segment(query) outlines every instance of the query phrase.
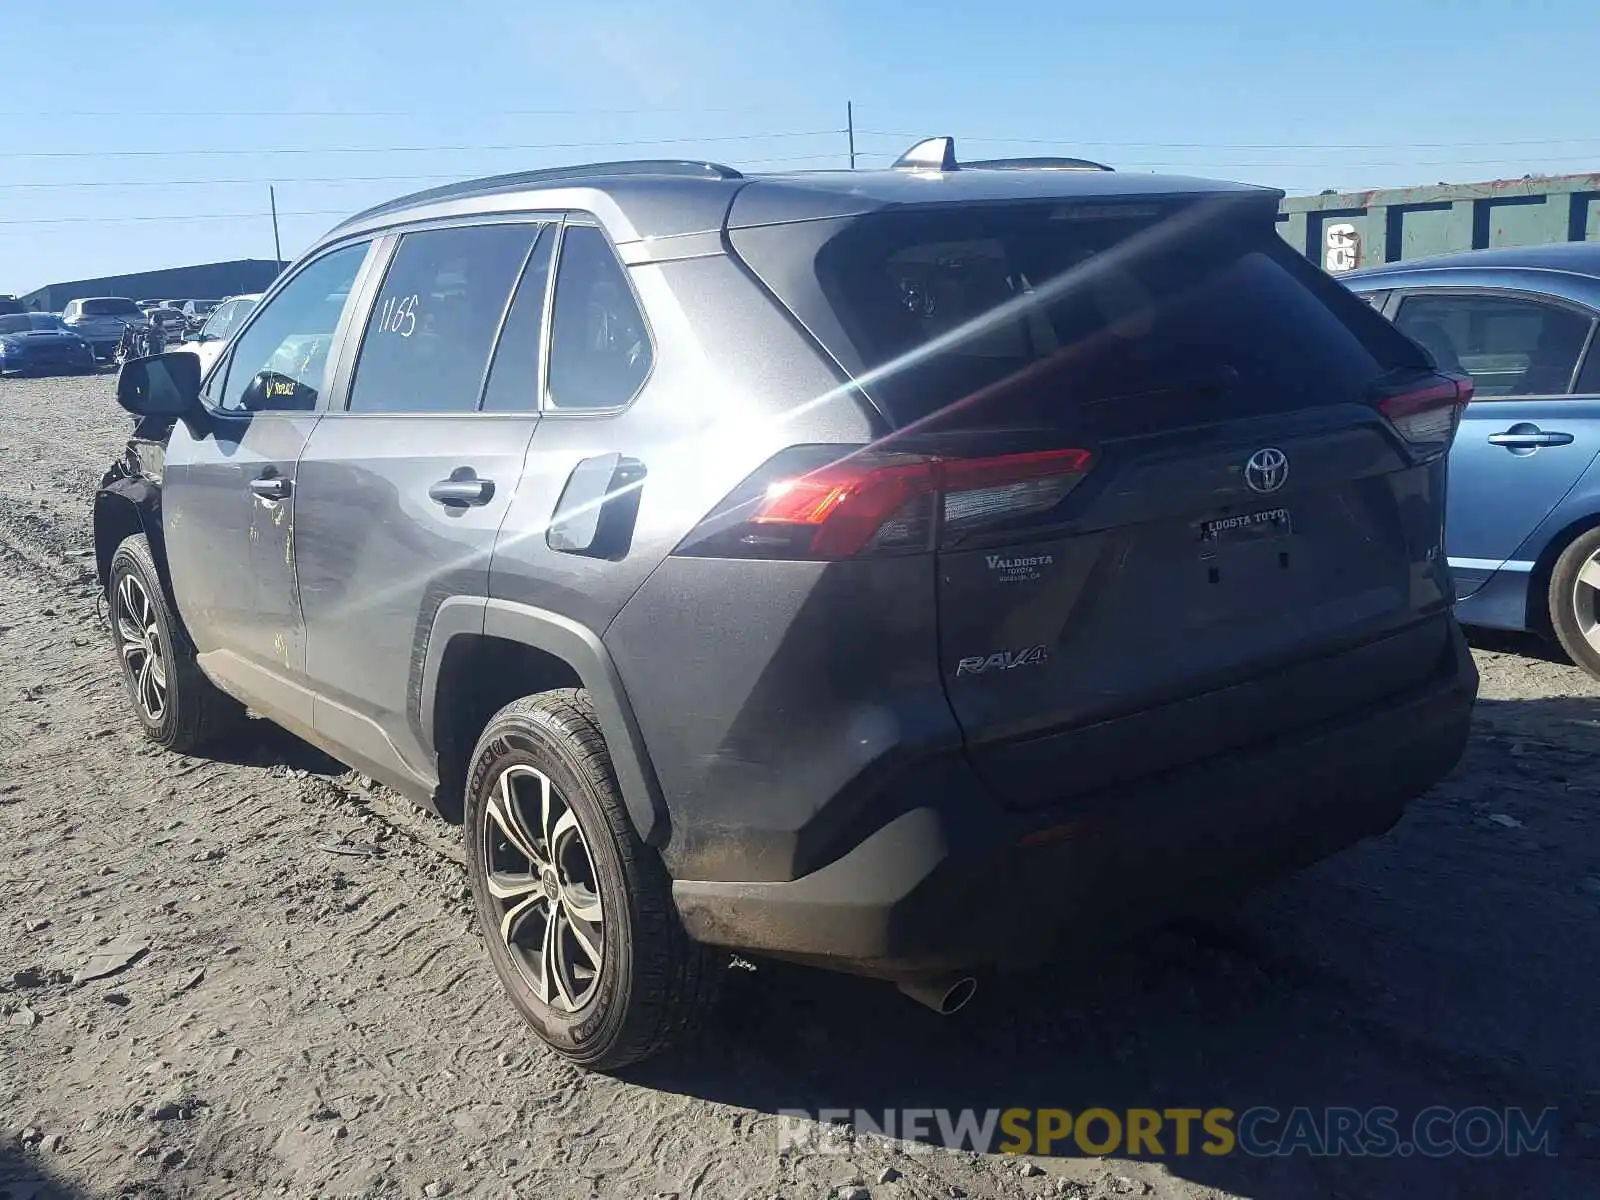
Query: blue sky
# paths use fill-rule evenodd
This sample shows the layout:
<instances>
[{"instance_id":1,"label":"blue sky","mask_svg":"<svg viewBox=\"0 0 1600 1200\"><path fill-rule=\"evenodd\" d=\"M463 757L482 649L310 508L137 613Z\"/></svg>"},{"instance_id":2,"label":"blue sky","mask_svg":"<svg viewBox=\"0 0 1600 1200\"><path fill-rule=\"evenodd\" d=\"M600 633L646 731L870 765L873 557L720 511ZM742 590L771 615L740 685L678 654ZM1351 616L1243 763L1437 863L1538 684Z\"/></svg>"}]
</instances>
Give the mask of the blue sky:
<instances>
[{"instance_id":1,"label":"blue sky","mask_svg":"<svg viewBox=\"0 0 1600 1200\"><path fill-rule=\"evenodd\" d=\"M1055 0L910 5L848 0L643 0L540 4L525 0L211 0L207 3L3 3L0 19L0 292L23 292L48 282L227 258L273 256L266 187L276 182L285 258L356 208L447 179L574 161L681 154L770 169L844 165L844 102L854 100L861 165L883 164L917 136L953 133L964 156L1076 152L1130 171L1168 171L1258 181L1293 193L1600 170L1592 81L1600 47L1600 12L1591 1L1347 0L1332 6L1255 0L1126 0L1088 5Z\"/></svg>"}]
</instances>

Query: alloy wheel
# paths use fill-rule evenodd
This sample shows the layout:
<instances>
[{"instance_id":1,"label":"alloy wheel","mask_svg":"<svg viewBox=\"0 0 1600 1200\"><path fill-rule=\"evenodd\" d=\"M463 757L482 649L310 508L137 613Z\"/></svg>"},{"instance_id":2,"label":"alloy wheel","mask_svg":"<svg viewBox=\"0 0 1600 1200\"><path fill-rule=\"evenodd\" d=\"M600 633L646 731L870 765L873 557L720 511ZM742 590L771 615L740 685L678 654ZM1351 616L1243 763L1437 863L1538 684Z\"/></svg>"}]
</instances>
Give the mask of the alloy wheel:
<instances>
[{"instance_id":1,"label":"alloy wheel","mask_svg":"<svg viewBox=\"0 0 1600 1200\"><path fill-rule=\"evenodd\" d=\"M482 850L486 886L496 905L497 933L529 987L541 1002L559 1012L574 1013L592 998L601 978L605 943L604 913L592 854L576 815L545 774L531 766L517 763L502 770L485 805Z\"/></svg>"},{"instance_id":2,"label":"alloy wheel","mask_svg":"<svg viewBox=\"0 0 1600 1200\"><path fill-rule=\"evenodd\" d=\"M168 703L168 681L160 628L155 607L140 580L133 573L123 573L117 584L115 617L123 664L135 701L150 724L158 724L166 715Z\"/></svg>"},{"instance_id":3,"label":"alloy wheel","mask_svg":"<svg viewBox=\"0 0 1600 1200\"><path fill-rule=\"evenodd\" d=\"M1574 582L1572 600L1574 614L1579 631L1585 639L1596 651L1600 651L1600 553L1595 553L1578 571Z\"/></svg>"}]
</instances>

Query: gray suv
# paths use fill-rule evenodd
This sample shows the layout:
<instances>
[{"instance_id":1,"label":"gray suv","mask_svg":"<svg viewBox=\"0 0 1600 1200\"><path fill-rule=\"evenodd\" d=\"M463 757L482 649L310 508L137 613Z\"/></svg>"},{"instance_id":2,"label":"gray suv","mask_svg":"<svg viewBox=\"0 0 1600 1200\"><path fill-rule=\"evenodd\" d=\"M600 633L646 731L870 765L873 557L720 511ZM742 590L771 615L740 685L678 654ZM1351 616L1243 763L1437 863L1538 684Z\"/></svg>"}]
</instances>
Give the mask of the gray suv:
<instances>
[{"instance_id":1,"label":"gray suv","mask_svg":"<svg viewBox=\"0 0 1600 1200\"><path fill-rule=\"evenodd\" d=\"M624 163L505 176L423 192L351 217L282 275L206 373L182 349L127 364L117 394L139 426L93 506L99 571L134 712L157 744L192 753L255 711L463 826L475 904L495 971L537 1034L573 1062L610 1070L666 1047L704 1012L730 951L784 958L888 980L941 1012L964 1004L983 969L1020 967L1155 925L1381 833L1462 754L1477 677L1455 622L1441 532L1447 453L1470 387L1280 241L1272 190L1112 172L1077 161L959 163L944 138L879 171L752 175L701 162Z\"/></svg>"}]
</instances>

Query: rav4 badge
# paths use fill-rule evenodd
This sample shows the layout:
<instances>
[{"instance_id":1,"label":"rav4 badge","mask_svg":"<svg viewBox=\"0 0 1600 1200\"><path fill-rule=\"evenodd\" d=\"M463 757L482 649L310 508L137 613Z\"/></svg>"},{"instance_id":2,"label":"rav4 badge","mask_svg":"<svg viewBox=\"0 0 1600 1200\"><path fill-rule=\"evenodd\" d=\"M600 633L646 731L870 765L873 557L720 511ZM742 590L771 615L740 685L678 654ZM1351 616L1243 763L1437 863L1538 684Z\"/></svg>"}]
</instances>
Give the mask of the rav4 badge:
<instances>
[{"instance_id":1,"label":"rav4 badge","mask_svg":"<svg viewBox=\"0 0 1600 1200\"><path fill-rule=\"evenodd\" d=\"M956 672L957 676L980 674L995 670L1011 670L1019 667L1036 665L1046 662L1049 656L1047 645L1039 644L1016 651L1002 651L983 656L964 657L960 660Z\"/></svg>"}]
</instances>

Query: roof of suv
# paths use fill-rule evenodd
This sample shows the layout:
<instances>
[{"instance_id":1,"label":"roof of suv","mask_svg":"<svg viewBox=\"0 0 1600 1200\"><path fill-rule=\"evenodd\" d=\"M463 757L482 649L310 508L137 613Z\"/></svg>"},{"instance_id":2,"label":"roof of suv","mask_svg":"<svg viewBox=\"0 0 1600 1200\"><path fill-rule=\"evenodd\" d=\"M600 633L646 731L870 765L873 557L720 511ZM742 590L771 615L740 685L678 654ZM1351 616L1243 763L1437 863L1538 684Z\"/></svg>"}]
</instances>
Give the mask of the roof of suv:
<instances>
[{"instance_id":1,"label":"roof of suv","mask_svg":"<svg viewBox=\"0 0 1600 1200\"><path fill-rule=\"evenodd\" d=\"M495 176L447 185L404 196L352 216L327 233L322 243L404 222L498 212L578 208L615 221L619 242L719 231L726 224L740 226L858 214L890 206L933 203L1131 197L1233 193L1281 198L1277 190L1219 181L1156 175L1126 175L1087 163L1080 168L1030 167L1028 160L997 160L949 170L898 167L886 169L746 174L716 163L668 160L598 164ZM739 214L730 220L735 195L739 197Z\"/></svg>"}]
</instances>

